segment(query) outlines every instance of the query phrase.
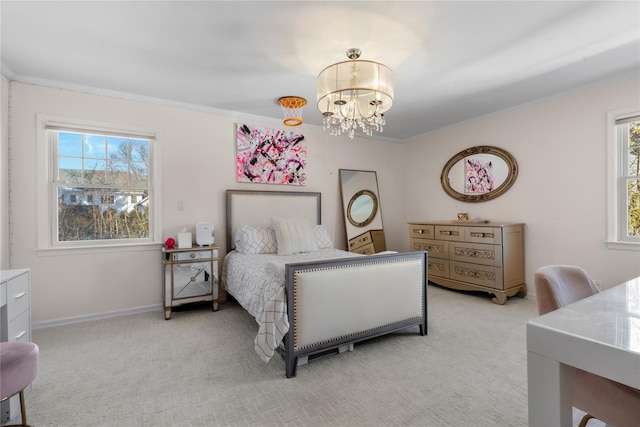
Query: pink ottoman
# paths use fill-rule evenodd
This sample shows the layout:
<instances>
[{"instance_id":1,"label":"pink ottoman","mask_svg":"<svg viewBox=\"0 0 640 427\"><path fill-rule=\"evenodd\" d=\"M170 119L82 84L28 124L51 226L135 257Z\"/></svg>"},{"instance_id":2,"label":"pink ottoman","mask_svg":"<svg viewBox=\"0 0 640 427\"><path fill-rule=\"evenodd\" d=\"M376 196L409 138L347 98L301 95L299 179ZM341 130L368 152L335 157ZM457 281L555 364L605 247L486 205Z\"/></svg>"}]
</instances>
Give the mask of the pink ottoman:
<instances>
[{"instance_id":1,"label":"pink ottoman","mask_svg":"<svg viewBox=\"0 0 640 427\"><path fill-rule=\"evenodd\" d=\"M39 356L39 348L35 343L29 342L0 342L0 401L4 401L19 393L22 421L21 426L27 426L26 419L26 413L24 399L24 390L36 377L38 372Z\"/></svg>"}]
</instances>

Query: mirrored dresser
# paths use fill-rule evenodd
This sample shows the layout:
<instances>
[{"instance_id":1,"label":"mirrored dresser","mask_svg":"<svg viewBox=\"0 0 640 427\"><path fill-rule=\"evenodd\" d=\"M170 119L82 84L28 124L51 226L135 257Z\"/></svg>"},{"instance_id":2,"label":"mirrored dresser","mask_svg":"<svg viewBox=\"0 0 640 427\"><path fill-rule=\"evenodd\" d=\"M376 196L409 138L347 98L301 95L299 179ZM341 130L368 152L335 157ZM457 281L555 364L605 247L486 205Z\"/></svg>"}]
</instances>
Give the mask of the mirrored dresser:
<instances>
[{"instance_id":1,"label":"mirrored dresser","mask_svg":"<svg viewBox=\"0 0 640 427\"><path fill-rule=\"evenodd\" d=\"M458 221L436 221L432 222L409 222L410 250L424 250L428 252L428 273L429 281L441 286L459 290L472 291L482 291L492 294L494 303L503 305L510 296L526 297L527 291L524 276L524 223Z\"/></svg>"}]
</instances>

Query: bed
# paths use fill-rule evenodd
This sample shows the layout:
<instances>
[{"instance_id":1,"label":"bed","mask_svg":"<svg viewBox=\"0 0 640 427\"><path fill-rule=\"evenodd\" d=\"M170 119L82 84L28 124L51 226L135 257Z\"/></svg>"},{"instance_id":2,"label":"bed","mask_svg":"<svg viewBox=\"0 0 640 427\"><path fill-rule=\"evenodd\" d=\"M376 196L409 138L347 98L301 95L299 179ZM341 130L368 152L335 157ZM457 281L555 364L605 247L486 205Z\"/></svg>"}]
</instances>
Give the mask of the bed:
<instances>
[{"instance_id":1,"label":"bed","mask_svg":"<svg viewBox=\"0 0 640 427\"><path fill-rule=\"evenodd\" d=\"M321 221L321 194L316 192L226 190L226 225L227 251L222 268L222 284L225 290L256 319L259 329L255 341L256 353L267 363L277 351L285 359L285 371L288 378L296 375L296 367L319 355L353 349L354 343L412 327L423 336L427 334L427 252L389 253L367 256L335 249Z\"/></svg>"}]
</instances>

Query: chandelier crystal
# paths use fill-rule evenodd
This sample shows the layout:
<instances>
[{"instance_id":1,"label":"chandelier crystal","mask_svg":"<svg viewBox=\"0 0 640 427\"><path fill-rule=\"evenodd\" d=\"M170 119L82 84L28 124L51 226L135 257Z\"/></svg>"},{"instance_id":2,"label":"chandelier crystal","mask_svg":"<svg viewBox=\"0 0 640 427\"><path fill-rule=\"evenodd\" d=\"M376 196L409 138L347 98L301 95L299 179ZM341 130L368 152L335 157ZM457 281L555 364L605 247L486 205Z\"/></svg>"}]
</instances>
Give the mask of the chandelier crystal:
<instances>
[{"instance_id":1,"label":"chandelier crystal","mask_svg":"<svg viewBox=\"0 0 640 427\"><path fill-rule=\"evenodd\" d=\"M382 132L385 124L384 114L393 104L393 71L388 67L375 61L359 60L361 49L353 48L346 51L347 56L350 60L337 63L329 66L319 73L317 80L317 101L318 109L323 113L323 129L333 135L347 134L353 140L355 131L360 128L365 135L371 136L373 131Z\"/></svg>"}]
</instances>

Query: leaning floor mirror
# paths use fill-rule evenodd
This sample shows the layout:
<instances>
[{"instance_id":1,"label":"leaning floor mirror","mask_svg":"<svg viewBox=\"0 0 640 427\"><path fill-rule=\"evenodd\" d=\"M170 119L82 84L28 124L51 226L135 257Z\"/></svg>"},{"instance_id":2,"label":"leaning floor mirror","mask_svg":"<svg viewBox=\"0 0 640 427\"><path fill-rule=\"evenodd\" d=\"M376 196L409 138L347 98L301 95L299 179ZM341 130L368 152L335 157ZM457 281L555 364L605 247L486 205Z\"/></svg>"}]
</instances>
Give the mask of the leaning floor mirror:
<instances>
[{"instance_id":1,"label":"leaning floor mirror","mask_svg":"<svg viewBox=\"0 0 640 427\"><path fill-rule=\"evenodd\" d=\"M376 171L340 169L339 172L343 211L345 218L345 230L349 251L364 254L372 254L386 250L386 246L382 221Z\"/></svg>"}]
</instances>

